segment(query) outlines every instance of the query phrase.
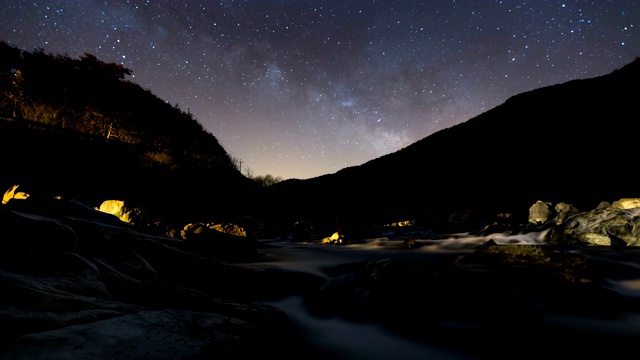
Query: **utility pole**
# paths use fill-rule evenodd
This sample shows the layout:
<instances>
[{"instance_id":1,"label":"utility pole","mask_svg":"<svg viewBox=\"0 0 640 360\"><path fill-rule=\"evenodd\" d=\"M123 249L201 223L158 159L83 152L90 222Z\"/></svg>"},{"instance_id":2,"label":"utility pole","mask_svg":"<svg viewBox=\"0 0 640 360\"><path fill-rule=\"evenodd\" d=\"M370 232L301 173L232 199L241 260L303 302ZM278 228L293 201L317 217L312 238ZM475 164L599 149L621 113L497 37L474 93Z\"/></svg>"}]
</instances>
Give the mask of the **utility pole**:
<instances>
[{"instance_id":1,"label":"utility pole","mask_svg":"<svg viewBox=\"0 0 640 360\"><path fill-rule=\"evenodd\" d=\"M241 169L243 161L242 160L238 160L239 165L239 169L240 173L242 173Z\"/></svg>"}]
</instances>

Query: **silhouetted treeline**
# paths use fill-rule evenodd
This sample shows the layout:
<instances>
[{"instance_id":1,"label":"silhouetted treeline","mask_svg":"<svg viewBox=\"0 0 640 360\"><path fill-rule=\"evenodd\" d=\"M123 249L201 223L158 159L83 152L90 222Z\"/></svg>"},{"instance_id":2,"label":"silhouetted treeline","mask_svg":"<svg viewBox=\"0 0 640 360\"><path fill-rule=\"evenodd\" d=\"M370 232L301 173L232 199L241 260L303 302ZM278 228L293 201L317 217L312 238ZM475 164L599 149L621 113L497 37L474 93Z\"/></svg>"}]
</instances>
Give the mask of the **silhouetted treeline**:
<instances>
[{"instance_id":1,"label":"silhouetted treeline","mask_svg":"<svg viewBox=\"0 0 640 360\"><path fill-rule=\"evenodd\" d=\"M255 181L259 184L264 187L267 187L283 181L283 178L279 176L274 177L273 175L269 174L265 175L250 176L251 179Z\"/></svg>"},{"instance_id":2,"label":"silhouetted treeline","mask_svg":"<svg viewBox=\"0 0 640 360\"><path fill-rule=\"evenodd\" d=\"M29 53L0 40L0 117L20 118L141 146L147 148L150 161L163 165L168 165L181 159L232 167L236 167L234 161L213 135L205 130L192 114L181 110L177 105L173 106L136 84L124 79L126 75L131 75L131 71L120 64L106 63L87 53L75 60L66 55L54 55L37 48Z\"/></svg>"}]
</instances>

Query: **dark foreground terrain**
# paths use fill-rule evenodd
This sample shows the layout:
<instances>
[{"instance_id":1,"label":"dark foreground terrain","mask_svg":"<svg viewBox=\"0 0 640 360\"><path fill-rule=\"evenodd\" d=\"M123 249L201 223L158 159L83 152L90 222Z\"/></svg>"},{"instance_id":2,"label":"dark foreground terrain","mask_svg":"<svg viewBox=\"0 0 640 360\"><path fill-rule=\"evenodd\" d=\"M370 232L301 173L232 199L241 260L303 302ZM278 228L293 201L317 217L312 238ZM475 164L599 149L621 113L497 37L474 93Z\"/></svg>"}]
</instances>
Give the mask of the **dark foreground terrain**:
<instances>
[{"instance_id":1,"label":"dark foreground terrain","mask_svg":"<svg viewBox=\"0 0 640 360\"><path fill-rule=\"evenodd\" d=\"M640 336L640 252L634 232L638 211L633 198L572 215L561 221L559 215L528 223L509 222L502 216L478 232L441 233L427 228L388 226L370 230L378 236L367 238L314 237L310 231L305 242L294 232L271 238L236 235L215 229L215 224L191 223L180 229L136 225L72 199L21 193L14 187L0 207L3 247L0 257L1 359L237 359L246 357L411 359L416 358L538 358L542 356L604 356L615 359L634 351Z\"/></svg>"}]
</instances>

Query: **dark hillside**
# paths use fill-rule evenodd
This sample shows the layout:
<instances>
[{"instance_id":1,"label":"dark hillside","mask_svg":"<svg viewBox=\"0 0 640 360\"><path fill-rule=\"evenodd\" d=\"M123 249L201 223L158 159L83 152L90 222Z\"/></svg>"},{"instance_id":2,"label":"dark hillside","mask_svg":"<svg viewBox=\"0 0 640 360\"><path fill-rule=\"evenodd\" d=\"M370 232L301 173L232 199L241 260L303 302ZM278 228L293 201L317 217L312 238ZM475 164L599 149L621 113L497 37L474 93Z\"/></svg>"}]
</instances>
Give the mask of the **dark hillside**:
<instances>
[{"instance_id":1,"label":"dark hillside","mask_svg":"<svg viewBox=\"0 0 640 360\"><path fill-rule=\"evenodd\" d=\"M0 146L0 185L4 190L15 184L24 184L60 195L84 200L95 206L108 199L130 200L146 207L159 218L182 225L187 221L226 216L248 215L261 187L243 175L236 168L234 161L211 133L204 130L191 114L169 104L124 78L130 71L120 65L103 63L88 53L79 59L47 54L41 51L25 52L0 42L0 133L4 136Z\"/></svg>"},{"instance_id":2,"label":"dark hillside","mask_svg":"<svg viewBox=\"0 0 640 360\"><path fill-rule=\"evenodd\" d=\"M614 201L622 197L639 197L640 190L635 183L640 171L633 163L633 155L636 151L638 120L637 104L640 99L640 59L610 74L591 79L577 80L535 90L514 96L501 105L466 122L431 135L399 151L333 174L303 181L285 181L270 188L271 195L279 199L288 199L283 208L298 208L297 213L324 220L345 217L358 220L375 219L386 221L414 219L436 213L454 212L463 207L485 210L491 213L506 211L524 211L537 200L574 203L577 207L594 208L601 201Z\"/></svg>"},{"instance_id":3,"label":"dark hillside","mask_svg":"<svg viewBox=\"0 0 640 360\"><path fill-rule=\"evenodd\" d=\"M36 49L32 52L22 51L0 42L0 98L0 117L16 117L99 136L113 138L127 143L147 146L171 155L177 154L229 166L234 166L232 159L214 136L203 128L193 115L169 104L136 84L124 79L131 71L118 64L102 62L90 53L73 60L67 56L48 54Z\"/></svg>"},{"instance_id":4,"label":"dark hillside","mask_svg":"<svg viewBox=\"0 0 640 360\"><path fill-rule=\"evenodd\" d=\"M133 199L173 219L201 216L254 214L275 222L307 220L328 224L343 221L379 223L440 216L466 208L491 214L524 211L537 200L572 203L579 208L594 208L601 201L614 201L623 197L640 197L640 192L633 182L640 172L633 164L638 118L636 104L640 98L640 60L636 60L623 68L596 78L572 81L523 93L466 122L438 132L399 151L339 172L306 180L288 180L263 188L240 174L233 160L213 135L205 131L191 114L169 104L124 78L131 72L117 64L106 64L88 53L76 60L39 51L25 52L0 42L0 116L4 117L0 129L5 139L2 144L0 186L8 187L18 182L48 187L54 192L81 196L94 203L108 198Z\"/></svg>"},{"instance_id":5,"label":"dark hillside","mask_svg":"<svg viewBox=\"0 0 640 360\"><path fill-rule=\"evenodd\" d=\"M0 144L0 161L2 165L0 185L4 191L15 183L50 194L79 200L96 207L104 200L115 199L127 200L145 207L153 218L169 225L182 226L188 222L222 220L251 214L250 208L258 196L261 187L232 168L224 166L213 166L187 158L165 163L156 159L140 146L79 134L68 130L55 132L48 127L21 120L0 119L0 134L8 134Z\"/></svg>"}]
</instances>

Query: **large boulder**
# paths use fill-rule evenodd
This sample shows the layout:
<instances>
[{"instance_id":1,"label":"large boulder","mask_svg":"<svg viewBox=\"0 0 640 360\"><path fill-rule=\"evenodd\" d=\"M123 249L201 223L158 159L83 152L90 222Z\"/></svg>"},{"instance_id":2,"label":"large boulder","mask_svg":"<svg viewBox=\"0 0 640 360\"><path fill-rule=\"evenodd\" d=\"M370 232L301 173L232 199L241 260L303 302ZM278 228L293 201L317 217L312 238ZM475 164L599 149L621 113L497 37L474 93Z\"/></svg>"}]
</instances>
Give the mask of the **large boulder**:
<instances>
[{"instance_id":1,"label":"large boulder","mask_svg":"<svg viewBox=\"0 0 640 360\"><path fill-rule=\"evenodd\" d=\"M180 233L181 237L190 250L196 253L221 259L245 259L254 257L258 255L257 251L258 243L256 239L249 237L232 234L218 230L223 228L212 225L208 225L204 223L191 223L184 226Z\"/></svg>"},{"instance_id":2,"label":"large boulder","mask_svg":"<svg viewBox=\"0 0 640 360\"><path fill-rule=\"evenodd\" d=\"M121 200L106 200L101 203L97 210L114 215L124 222L136 225L149 225L149 218L145 211L140 207Z\"/></svg>"},{"instance_id":3,"label":"large boulder","mask_svg":"<svg viewBox=\"0 0 640 360\"><path fill-rule=\"evenodd\" d=\"M554 217L554 213L551 207L552 203L539 200L530 207L529 212L529 223L536 225L545 224Z\"/></svg>"}]
</instances>

